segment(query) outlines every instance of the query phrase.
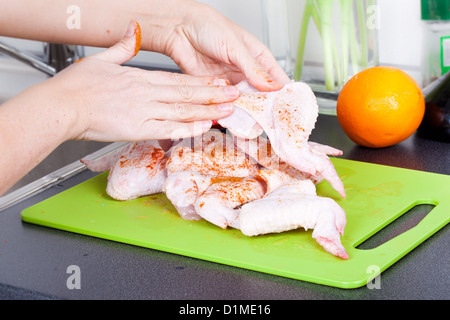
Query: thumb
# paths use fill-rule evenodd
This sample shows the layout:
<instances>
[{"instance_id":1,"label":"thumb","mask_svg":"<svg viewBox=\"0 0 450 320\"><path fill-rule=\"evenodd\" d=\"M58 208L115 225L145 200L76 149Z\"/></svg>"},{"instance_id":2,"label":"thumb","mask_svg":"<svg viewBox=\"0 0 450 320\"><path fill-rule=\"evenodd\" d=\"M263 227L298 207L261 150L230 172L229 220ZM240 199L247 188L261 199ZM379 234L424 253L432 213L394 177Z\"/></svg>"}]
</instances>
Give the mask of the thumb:
<instances>
[{"instance_id":1,"label":"thumb","mask_svg":"<svg viewBox=\"0 0 450 320\"><path fill-rule=\"evenodd\" d=\"M102 52L95 54L94 56L99 59L116 64L122 64L128 61L135 56L138 52L140 48L141 42L141 29L138 21L131 21L125 34L121 41L117 43L113 46Z\"/></svg>"}]
</instances>

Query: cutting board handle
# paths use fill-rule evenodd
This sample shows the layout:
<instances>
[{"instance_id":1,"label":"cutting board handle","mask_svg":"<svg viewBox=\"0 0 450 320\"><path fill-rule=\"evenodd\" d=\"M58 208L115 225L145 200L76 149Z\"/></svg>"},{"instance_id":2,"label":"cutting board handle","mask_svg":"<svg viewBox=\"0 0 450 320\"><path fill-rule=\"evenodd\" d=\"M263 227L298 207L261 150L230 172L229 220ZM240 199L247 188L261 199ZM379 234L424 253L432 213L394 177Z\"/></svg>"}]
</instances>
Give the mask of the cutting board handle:
<instances>
[{"instance_id":1,"label":"cutting board handle","mask_svg":"<svg viewBox=\"0 0 450 320\"><path fill-rule=\"evenodd\" d=\"M396 261L414 249L450 222L450 215L447 210L450 200L439 201L431 199L416 200L409 208L419 205L427 204L435 206L417 225L392 239L382 244L376 248L372 249L372 253L379 255L383 255L387 254L391 255L393 251L397 251L397 255L392 257L392 261ZM385 266L379 266L382 271L390 265L390 263L386 261Z\"/></svg>"}]
</instances>

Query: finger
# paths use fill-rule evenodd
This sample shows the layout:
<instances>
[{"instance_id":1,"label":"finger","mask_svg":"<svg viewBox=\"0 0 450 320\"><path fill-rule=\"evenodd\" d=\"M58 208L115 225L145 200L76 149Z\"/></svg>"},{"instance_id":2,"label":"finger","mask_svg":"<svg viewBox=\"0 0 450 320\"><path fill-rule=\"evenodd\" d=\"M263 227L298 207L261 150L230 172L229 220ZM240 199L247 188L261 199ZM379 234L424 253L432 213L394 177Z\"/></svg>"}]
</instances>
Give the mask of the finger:
<instances>
[{"instance_id":1,"label":"finger","mask_svg":"<svg viewBox=\"0 0 450 320\"><path fill-rule=\"evenodd\" d=\"M232 113L233 109L232 103L227 103L212 105L198 105L194 104L172 103L163 103L153 102L151 112L152 118L160 120L167 120L183 122L189 122L203 120L217 120L226 117Z\"/></svg>"},{"instance_id":2,"label":"finger","mask_svg":"<svg viewBox=\"0 0 450 320\"><path fill-rule=\"evenodd\" d=\"M274 66L268 68L269 72L269 73L272 77L276 81L285 85L291 82L291 80L284 70L281 68L277 62L276 61Z\"/></svg>"},{"instance_id":3,"label":"finger","mask_svg":"<svg viewBox=\"0 0 450 320\"><path fill-rule=\"evenodd\" d=\"M261 91L271 91L281 89L283 85L289 83L290 79L281 67L265 45L248 32L239 28L238 30L242 40L242 45L240 49L235 51L236 53L234 62L241 70L244 74L247 80L256 88Z\"/></svg>"},{"instance_id":4,"label":"finger","mask_svg":"<svg viewBox=\"0 0 450 320\"><path fill-rule=\"evenodd\" d=\"M116 64L122 64L128 61L136 55L140 48L141 40L141 29L138 23L132 20L129 25L126 33L122 40L113 46L102 52L96 54L92 56L92 57Z\"/></svg>"},{"instance_id":5,"label":"finger","mask_svg":"<svg viewBox=\"0 0 450 320\"><path fill-rule=\"evenodd\" d=\"M263 51L263 52L257 59L257 60L261 66L265 69L274 80L282 84L287 84L291 82L291 80L284 70L283 70L274 57L267 49Z\"/></svg>"},{"instance_id":6,"label":"finger","mask_svg":"<svg viewBox=\"0 0 450 320\"><path fill-rule=\"evenodd\" d=\"M244 45L238 45L236 49L231 51L229 55L230 57L230 61L238 67L242 72L251 84L257 89L261 91L272 91L281 89L284 85L274 80L269 74L257 61L250 53Z\"/></svg>"},{"instance_id":7,"label":"finger","mask_svg":"<svg viewBox=\"0 0 450 320\"><path fill-rule=\"evenodd\" d=\"M162 102L171 103L181 103L204 104L214 104L235 101L239 96L239 90L234 86L201 86L179 85L155 86L152 89L152 99Z\"/></svg>"},{"instance_id":8,"label":"finger","mask_svg":"<svg viewBox=\"0 0 450 320\"><path fill-rule=\"evenodd\" d=\"M177 85L184 86L188 85L193 86L209 86L228 85L230 84L227 80L216 77L208 76L195 76L179 73L174 72L158 71L148 71L142 70L142 77L152 84L157 85Z\"/></svg>"},{"instance_id":9,"label":"finger","mask_svg":"<svg viewBox=\"0 0 450 320\"><path fill-rule=\"evenodd\" d=\"M169 139L175 141L185 138L198 136L205 133L210 129L212 125L212 121L179 122L166 120L163 121L151 119L152 120L145 121L141 127L138 134L135 136L140 136L141 139L147 139L151 136L151 139Z\"/></svg>"},{"instance_id":10,"label":"finger","mask_svg":"<svg viewBox=\"0 0 450 320\"><path fill-rule=\"evenodd\" d=\"M292 81L291 80L270 51L264 44L256 39L250 34L248 32L244 32L242 36L243 36L243 41L252 56L256 57L255 59L259 64L272 78L274 80L284 85Z\"/></svg>"},{"instance_id":11,"label":"finger","mask_svg":"<svg viewBox=\"0 0 450 320\"><path fill-rule=\"evenodd\" d=\"M249 62L243 62L242 68L245 75L249 82L257 89L261 91L271 91L280 90L283 86L282 84L274 80L262 67L256 60L249 56L246 56L243 60Z\"/></svg>"}]
</instances>

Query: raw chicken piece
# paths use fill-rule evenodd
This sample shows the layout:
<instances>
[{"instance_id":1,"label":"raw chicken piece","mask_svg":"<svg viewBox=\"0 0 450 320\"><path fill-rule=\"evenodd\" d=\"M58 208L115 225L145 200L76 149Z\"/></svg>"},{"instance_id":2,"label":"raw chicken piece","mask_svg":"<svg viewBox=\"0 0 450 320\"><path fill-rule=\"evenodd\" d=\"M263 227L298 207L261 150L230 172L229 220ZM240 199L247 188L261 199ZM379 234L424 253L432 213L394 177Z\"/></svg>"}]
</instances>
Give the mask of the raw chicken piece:
<instances>
[{"instance_id":1,"label":"raw chicken piece","mask_svg":"<svg viewBox=\"0 0 450 320\"><path fill-rule=\"evenodd\" d=\"M88 169L94 172L103 172L108 170L118 161L120 157L128 151L130 147L136 144L136 142L130 142L114 151L110 153L104 155L96 159L81 159L80 161L87 166ZM173 146L174 146L178 143L170 140L152 140L154 144L162 149L166 152L166 157L169 157ZM142 141L137 143L143 143Z\"/></svg>"},{"instance_id":2,"label":"raw chicken piece","mask_svg":"<svg viewBox=\"0 0 450 320\"><path fill-rule=\"evenodd\" d=\"M227 117L219 120L218 122L222 127L226 128L235 136L240 137L244 137L248 139L252 139L257 137L262 134L264 130L258 123L251 114L248 113L245 109L241 108L235 108L233 113ZM254 87L250 86L247 81L242 81L235 86L239 89L241 94L244 93L251 93L249 92L257 93L258 91Z\"/></svg>"},{"instance_id":3,"label":"raw chicken piece","mask_svg":"<svg viewBox=\"0 0 450 320\"><path fill-rule=\"evenodd\" d=\"M238 177L212 178L212 183L198 198L195 202L195 211L204 219L224 229L228 226L239 228L238 219L238 211L234 210L238 206L260 198L264 196L266 189L263 183L259 179L248 177L242 178Z\"/></svg>"},{"instance_id":4,"label":"raw chicken piece","mask_svg":"<svg viewBox=\"0 0 450 320\"><path fill-rule=\"evenodd\" d=\"M278 188L283 185L299 180L303 180L303 177L295 177L283 171L274 169L266 169L266 168L258 171L256 178L260 181L265 185L265 195L270 193Z\"/></svg>"},{"instance_id":5,"label":"raw chicken piece","mask_svg":"<svg viewBox=\"0 0 450 320\"><path fill-rule=\"evenodd\" d=\"M276 169L288 174L294 178L301 179L310 179L317 184L323 181L324 178L321 174L314 176L301 171L295 168L279 158L277 154L273 150L270 141L262 136L256 138L251 140L244 139L237 137L235 141L236 146L240 151L244 152L261 165L266 168ZM331 155L337 156L342 155L342 151L328 146L312 142L308 142L309 145L313 152L320 153L324 156Z\"/></svg>"},{"instance_id":6,"label":"raw chicken piece","mask_svg":"<svg viewBox=\"0 0 450 320\"><path fill-rule=\"evenodd\" d=\"M233 103L236 109L244 109L265 132L270 140L273 148L279 158L298 170L313 176L321 176L328 181L341 196L345 198L345 192L342 182L336 172L332 163L326 155L312 148L308 141L311 132L314 128L318 113L318 107L315 96L311 89L307 84L299 82L293 82L284 86L281 90L273 92L257 92L245 83L238 85L241 89L241 96ZM217 122L227 128L235 135L246 139L255 138L255 130L251 130L251 134L247 136L240 128L242 124L232 121L235 115L231 115Z\"/></svg>"},{"instance_id":7,"label":"raw chicken piece","mask_svg":"<svg viewBox=\"0 0 450 320\"><path fill-rule=\"evenodd\" d=\"M103 172L109 170L118 160L121 156L129 150L133 143L129 143L124 146L114 151L96 159L91 160L89 159L81 159L80 161L87 166L88 169L94 172Z\"/></svg>"},{"instance_id":8,"label":"raw chicken piece","mask_svg":"<svg viewBox=\"0 0 450 320\"><path fill-rule=\"evenodd\" d=\"M201 217L223 228L232 223L233 219L227 216L225 206L233 208L243 203L243 199L253 199L257 197L251 195L254 191L242 196L237 200L231 200L236 195L231 192L241 189L245 186L254 183L261 188L261 183L257 181L249 182L247 177L255 175L261 167L256 162L252 162L244 153L239 151L234 144L233 137L216 130L212 130L202 136L191 139L185 139L172 148L170 157L167 163L168 178L164 188L166 194L182 217L186 219L197 219ZM218 193L225 197L227 187L231 188L228 200L215 196ZM234 206L230 204L236 202L240 202Z\"/></svg>"},{"instance_id":9,"label":"raw chicken piece","mask_svg":"<svg viewBox=\"0 0 450 320\"><path fill-rule=\"evenodd\" d=\"M158 140L153 140L131 143L114 153L92 162L85 162L90 169L103 170L111 169L108 179L107 191L110 196L119 200L127 200L154 193L164 192L175 207L182 218L190 220L204 219L222 228L232 227L240 230L249 236L295 229L299 227L314 228L313 236L327 251L344 259L349 258L340 242L339 233L343 233L345 226L345 212L331 199L318 197L315 192L314 179L321 180L320 176L312 177L284 162L272 151L270 141L261 137L251 140L235 139L218 131L211 131L200 137L183 140L174 144L166 143L163 151ZM312 152L338 155L340 151L330 147L308 142Z\"/></svg>"},{"instance_id":10,"label":"raw chicken piece","mask_svg":"<svg viewBox=\"0 0 450 320\"><path fill-rule=\"evenodd\" d=\"M172 149L170 157L166 165L169 175L178 171L193 171L214 176L241 177L249 176L257 172L259 165L249 159L244 153L239 151L234 144L232 136L223 133L217 130L211 130L201 136L193 139L185 139L179 143Z\"/></svg>"},{"instance_id":11,"label":"raw chicken piece","mask_svg":"<svg viewBox=\"0 0 450 320\"><path fill-rule=\"evenodd\" d=\"M324 155L339 156L343 154L342 150L337 149L330 146L325 145L314 142L309 141L308 143L310 148L315 152L320 153Z\"/></svg>"},{"instance_id":12,"label":"raw chicken piece","mask_svg":"<svg viewBox=\"0 0 450 320\"><path fill-rule=\"evenodd\" d=\"M264 131L262 127L250 116L248 112L240 108L235 108L233 113L229 116L223 119L218 121L221 126L228 129L234 136L241 137L245 137L248 139L252 139L257 137L261 135Z\"/></svg>"},{"instance_id":13,"label":"raw chicken piece","mask_svg":"<svg viewBox=\"0 0 450 320\"><path fill-rule=\"evenodd\" d=\"M328 252L343 259L348 259L348 255L340 240L340 236L344 232L346 221L345 211L332 199L320 197L316 195L314 184L309 180L300 180L295 182L284 185L260 199L243 205L239 211L239 224L241 232L248 236L253 236L270 233L276 233L296 229L300 227L307 229L314 229L312 237Z\"/></svg>"},{"instance_id":14,"label":"raw chicken piece","mask_svg":"<svg viewBox=\"0 0 450 320\"><path fill-rule=\"evenodd\" d=\"M169 175L164 186L164 191L167 197L174 206L181 217L186 220L199 220L203 218L198 215L194 207L195 202L200 195L211 185L212 176L192 171L179 171Z\"/></svg>"},{"instance_id":15,"label":"raw chicken piece","mask_svg":"<svg viewBox=\"0 0 450 320\"><path fill-rule=\"evenodd\" d=\"M145 141L137 142L131 144L126 152L122 153L118 160L113 165L109 173L106 191L112 198L119 200L128 200L137 198L142 196L161 192L167 176L165 165L167 159L164 152L160 147L158 141L154 140L149 140Z\"/></svg>"}]
</instances>

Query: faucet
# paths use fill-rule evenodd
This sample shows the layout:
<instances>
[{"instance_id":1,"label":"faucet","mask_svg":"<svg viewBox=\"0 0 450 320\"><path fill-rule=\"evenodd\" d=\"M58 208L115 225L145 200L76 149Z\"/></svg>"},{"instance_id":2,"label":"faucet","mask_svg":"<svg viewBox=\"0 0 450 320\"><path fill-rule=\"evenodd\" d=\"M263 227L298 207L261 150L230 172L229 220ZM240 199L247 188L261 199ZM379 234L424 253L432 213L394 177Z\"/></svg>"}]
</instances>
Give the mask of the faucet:
<instances>
[{"instance_id":1,"label":"faucet","mask_svg":"<svg viewBox=\"0 0 450 320\"><path fill-rule=\"evenodd\" d=\"M30 53L21 51L0 41L0 52L4 53L50 76L54 76L56 73L65 68L84 56L84 47L80 46L49 43L44 43L43 45L44 53L42 58Z\"/></svg>"}]
</instances>

